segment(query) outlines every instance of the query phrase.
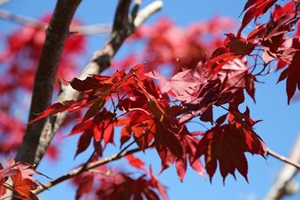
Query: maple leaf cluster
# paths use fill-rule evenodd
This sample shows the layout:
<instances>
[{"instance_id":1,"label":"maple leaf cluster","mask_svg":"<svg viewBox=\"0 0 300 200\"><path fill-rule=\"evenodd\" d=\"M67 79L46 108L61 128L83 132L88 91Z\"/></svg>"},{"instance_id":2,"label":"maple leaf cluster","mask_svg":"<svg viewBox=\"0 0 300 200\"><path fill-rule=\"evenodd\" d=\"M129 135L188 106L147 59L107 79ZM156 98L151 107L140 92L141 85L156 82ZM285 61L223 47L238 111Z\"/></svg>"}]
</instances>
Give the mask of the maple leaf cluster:
<instances>
[{"instance_id":1,"label":"maple leaf cluster","mask_svg":"<svg viewBox=\"0 0 300 200\"><path fill-rule=\"evenodd\" d=\"M5 167L0 163L0 196L4 197L3 196L7 191L8 190L12 190L13 193L14 191L14 195L17 199L30 200L36 200L38 199L36 195L31 191L36 190L39 184L42 187L46 187L35 178L31 176L35 174L42 175L48 178L50 178L44 175L37 171L35 171L31 165L23 162L15 162L15 161L11 155L8 160L8 161L2 158L3 163ZM12 184L11 185L8 181L7 183L8 178L11 178L12 182Z\"/></svg>"},{"instance_id":2,"label":"maple leaf cluster","mask_svg":"<svg viewBox=\"0 0 300 200\"><path fill-rule=\"evenodd\" d=\"M45 32L44 27L24 26L8 34L3 42L4 46L3 50L0 51L0 63L1 67L0 84L0 90L1 94L0 99L1 103L0 108L0 130L1 134L0 147L0 153L10 153L12 149L17 149L22 140L25 129L24 119L27 115L28 110L26 110L29 105L29 98L33 86L33 82L40 55L44 44L45 36ZM78 69L78 61L77 57L85 51L86 41L85 36L81 35L71 35L66 42L64 48L60 62L57 77L70 78L74 77L77 73ZM51 15L47 14L39 19L40 23L46 25L50 20ZM77 26L81 24L78 20L74 19L72 26ZM16 105L21 105L17 110ZM56 91L58 88L58 84L56 84Z\"/></svg>"},{"instance_id":3,"label":"maple leaf cluster","mask_svg":"<svg viewBox=\"0 0 300 200\"><path fill-rule=\"evenodd\" d=\"M78 186L75 199L80 199L84 197L89 198L94 198L106 200L113 199L150 199L157 200L161 199L168 200L167 192L166 188L159 182L153 173L151 166L148 171L144 167L144 163L138 158L130 155L126 157L131 165L138 169L142 170L143 174L137 177L132 177L132 173L128 173L120 171L113 170L104 165L94 169L92 173L84 173L76 177L71 182L77 186Z\"/></svg>"},{"instance_id":4,"label":"maple leaf cluster","mask_svg":"<svg viewBox=\"0 0 300 200\"><path fill-rule=\"evenodd\" d=\"M32 123L44 117L66 111L74 111L86 109L85 115L80 122L74 127L69 135L81 134L75 156L86 150L90 144L93 144L94 152L101 157L103 151L108 143L114 144L114 126L122 126L121 133L119 138L121 147L132 140L143 150L154 146L162 162L162 171L175 163L179 178L183 181L188 164L199 174L204 176L205 172L199 157L205 155L206 168L209 172L210 179L215 172L207 168L214 162L219 161L224 179L228 173L234 174L236 168L247 180L247 162L244 156L244 151L264 156L265 147L261 139L252 129L254 122L250 116L249 110L243 113L239 111L238 105L244 102L243 91L246 81L242 81L248 77L247 70L243 64L239 65L233 62L231 71L225 64L218 75L210 76L208 71L205 71L205 66L200 65L194 70L187 70L177 74L168 81L157 72L153 71L147 73L143 72L148 65L140 64L135 66L128 72L121 70L111 76L95 75L82 80L74 78L70 83L73 88L85 94L80 100L54 104L44 111L41 115L31 122ZM189 132L187 124L196 118L217 125L204 133ZM225 116L215 122L213 118L213 106L222 106L229 103L228 116L228 124L220 125L226 120ZM217 153L213 156L207 156L225 150L221 147L227 148L234 145L239 145L235 149L227 152L231 156L238 159L228 167L227 160ZM218 136L222 143L211 142ZM234 85L228 80L235 80L239 83ZM110 111L104 106L109 103ZM158 85L155 85L154 79L158 79ZM232 137L236 140L227 139Z\"/></svg>"},{"instance_id":5,"label":"maple leaf cluster","mask_svg":"<svg viewBox=\"0 0 300 200\"><path fill-rule=\"evenodd\" d=\"M280 75L278 81L279 82L286 80L286 89L288 104L289 104L297 89L300 90L299 73L299 69L298 65L299 59L299 15L299 5L298 1L289 1L284 5L275 4L278 0L271 0L265 1L259 0L251 1L249 0L244 8L245 14L242 24L236 36L240 38L241 32L252 19L256 20L266 12L273 6L274 8L272 11L269 21L265 23L261 23L257 25L256 29L248 34L247 39L243 39L246 45L251 45L254 47L260 47L263 52L261 59L263 63L263 67L257 75L259 75L266 71L268 64L273 61L277 61L277 66L276 70L283 70ZM257 55L255 59L259 59ZM256 64L252 67L256 68Z\"/></svg>"}]
</instances>

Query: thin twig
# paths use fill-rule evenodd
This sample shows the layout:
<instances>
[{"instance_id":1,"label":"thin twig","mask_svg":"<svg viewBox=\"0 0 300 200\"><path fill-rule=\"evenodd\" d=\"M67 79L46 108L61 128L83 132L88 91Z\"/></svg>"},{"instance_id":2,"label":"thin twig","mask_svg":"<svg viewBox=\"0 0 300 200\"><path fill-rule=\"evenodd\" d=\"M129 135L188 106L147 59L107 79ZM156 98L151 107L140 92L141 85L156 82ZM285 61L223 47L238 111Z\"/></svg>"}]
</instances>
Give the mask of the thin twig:
<instances>
[{"instance_id":1,"label":"thin twig","mask_svg":"<svg viewBox=\"0 0 300 200\"><path fill-rule=\"evenodd\" d=\"M0 6L2 6L10 1L11 0L0 0Z\"/></svg>"},{"instance_id":2,"label":"thin twig","mask_svg":"<svg viewBox=\"0 0 300 200\"><path fill-rule=\"evenodd\" d=\"M33 18L26 16L12 13L8 11L0 9L0 18L6 20L7 20L23 25L34 27L38 29L45 30L48 24L48 23L43 22L34 18ZM106 36L110 34L112 26L112 25L108 23L109 24L97 24L85 26L78 26L70 27L70 32L81 35L102 35Z\"/></svg>"},{"instance_id":3,"label":"thin twig","mask_svg":"<svg viewBox=\"0 0 300 200\"><path fill-rule=\"evenodd\" d=\"M292 160L273 151L268 148L267 150L267 154L272 156L284 162L297 168L298 169L300 169L300 164L296 162L295 162Z\"/></svg>"},{"instance_id":4,"label":"thin twig","mask_svg":"<svg viewBox=\"0 0 300 200\"><path fill-rule=\"evenodd\" d=\"M71 31L77 34L82 35L99 35L108 36L111 32L112 28L112 24L108 23L106 24L97 24L85 26L78 26L71 28Z\"/></svg>"},{"instance_id":5,"label":"thin twig","mask_svg":"<svg viewBox=\"0 0 300 200\"><path fill-rule=\"evenodd\" d=\"M48 23L42 22L33 18L21 15L17 15L5 10L0 9L0 18L24 25L32 26L41 29L45 29Z\"/></svg>"}]
</instances>

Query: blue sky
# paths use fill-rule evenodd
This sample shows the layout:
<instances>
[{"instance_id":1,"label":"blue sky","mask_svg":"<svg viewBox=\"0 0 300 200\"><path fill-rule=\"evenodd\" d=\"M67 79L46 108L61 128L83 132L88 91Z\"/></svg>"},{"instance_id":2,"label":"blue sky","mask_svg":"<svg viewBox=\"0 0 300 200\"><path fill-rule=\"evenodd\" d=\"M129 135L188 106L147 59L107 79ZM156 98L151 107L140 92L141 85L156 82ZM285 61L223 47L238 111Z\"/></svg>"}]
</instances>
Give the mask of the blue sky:
<instances>
[{"instance_id":1,"label":"blue sky","mask_svg":"<svg viewBox=\"0 0 300 200\"><path fill-rule=\"evenodd\" d=\"M231 176L227 177L225 187L218 171L214 177L212 184L189 169L183 183L179 181L174 166L160 174L159 180L169 188L168 193L171 200L192 199L219 199L244 200L256 200L263 199L267 193L283 163L271 157L266 160L258 156L247 155L249 168L248 178L249 184L237 172L237 182ZM262 119L264 120L255 126L257 132L263 139L266 143L268 147L283 155L288 155L300 129L300 119L298 114L300 109L300 102L292 102L290 106L287 106L287 102L284 83L276 84L279 73L260 79L266 83L257 85L256 96L256 105L251 101L247 101L250 108L253 119ZM239 23L240 18L238 18L243 8L245 0L229 0L225 1L217 0L212 2L191 0L179 1L166 0L164 3L164 8L157 14L146 22L151 24L161 16L168 16L180 26L185 26L193 22L211 18L216 15L233 17ZM81 19L87 25L103 23L110 23L113 19L114 12L117 1L107 0L100 1L84 0L77 11L76 16ZM73 157L77 138L65 138L67 146L62 149L64 153L61 158L65 162L60 166L61 162L53 163L46 160L42 162L38 170L53 178L67 172L79 163L85 159L84 155L73 161ZM40 17L43 13L53 10L56 1L42 0L37 1L33 0L22 1L20 0L12 0L1 8L15 13L36 18ZM74 199L74 189L69 188L67 183L54 187L39 196L41 200L58 199L64 198L65 200ZM102 46L105 40L104 36L93 36L89 38L89 55L94 51ZM147 163L151 163L156 173L160 170L159 161L155 152L150 152L145 155L139 155L146 159ZM5 33L19 26L13 23L0 20L0 34ZM295 200L300 198L300 194L285 199ZM125 54L125 49L121 48L117 56L121 56ZM146 0L144 5L152 1ZM299 176L296 176L296 180L299 180ZM120 163L127 163L124 160ZM247 27L245 31L251 28Z\"/></svg>"}]
</instances>

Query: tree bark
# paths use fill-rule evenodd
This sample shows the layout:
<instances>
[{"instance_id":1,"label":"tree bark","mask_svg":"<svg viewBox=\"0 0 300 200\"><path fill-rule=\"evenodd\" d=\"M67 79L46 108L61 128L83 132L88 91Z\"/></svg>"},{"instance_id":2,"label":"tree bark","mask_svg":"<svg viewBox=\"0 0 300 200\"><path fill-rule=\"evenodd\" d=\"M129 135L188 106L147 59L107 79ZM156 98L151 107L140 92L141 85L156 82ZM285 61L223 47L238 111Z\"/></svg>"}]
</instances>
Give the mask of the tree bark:
<instances>
[{"instance_id":1,"label":"tree bark","mask_svg":"<svg viewBox=\"0 0 300 200\"><path fill-rule=\"evenodd\" d=\"M71 22L74 14L81 1L82 0L58 0L55 9L48 27L46 29L46 37L36 73L34 82L32 99L28 121L34 120L35 116L45 110L51 103L54 87L56 75L62 51L63 51L64 44L70 33L69 28ZM42 133L46 136L51 128L50 119L48 118L27 125L25 134L21 145L16 157L16 161L23 161L32 164L38 164L43 154L46 153L38 146L47 138L41 138Z\"/></svg>"}]
</instances>

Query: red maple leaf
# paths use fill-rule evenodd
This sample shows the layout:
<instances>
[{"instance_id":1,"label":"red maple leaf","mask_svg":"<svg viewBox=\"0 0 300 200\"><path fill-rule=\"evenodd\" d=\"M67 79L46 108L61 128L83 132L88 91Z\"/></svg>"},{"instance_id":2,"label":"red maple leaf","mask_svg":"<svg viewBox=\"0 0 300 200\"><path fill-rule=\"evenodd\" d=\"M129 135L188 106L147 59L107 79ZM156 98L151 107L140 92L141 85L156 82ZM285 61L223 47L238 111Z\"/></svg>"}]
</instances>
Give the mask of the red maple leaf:
<instances>
[{"instance_id":1,"label":"red maple leaf","mask_svg":"<svg viewBox=\"0 0 300 200\"><path fill-rule=\"evenodd\" d=\"M195 91L197 91L198 86L199 87L200 83L197 79L192 76L191 71L192 70L186 70L176 74L170 79L168 80L160 74L158 72L152 71L146 74L148 76L155 79L158 79L158 84L162 93L168 93L175 96L177 101L178 100L190 102L191 100L190 98Z\"/></svg>"},{"instance_id":2,"label":"red maple leaf","mask_svg":"<svg viewBox=\"0 0 300 200\"><path fill-rule=\"evenodd\" d=\"M237 36L238 37L242 36L241 35L242 30L254 19L255 20L260 16L262 15L271 7L278 1L276 0L248 0L244 7L243 12L246 11L246 12L243 18L241 26L238 31Z\"/></svg>"},{"instance_id":3,"label":"red maple leaf","mask_svg":"<svg viewBox=\"0 0 300 200\"><path fill-rule=\"evenodd\" d=\"M114 126L112 121L114 117L114 114L104 108L104 109L99 112L91 119L84 120L81 122L75 125L68 136L78 134L82 132L82 134L79 139L78 141L77 150L75 156L75 157L79 154L86 150L90 144L92 139L94 139L95 151L98 152L98 155L102 156L102 152L105 148L108 143L114 144ZM104 144L102 148L101 143L103 140Z\"/></svg>"},{"instance_id":4,"label":"red maple leaf","mask_svg":"<svg viewBox=\"0 0 300 200\"><path fill-rule=\"evenodd\" d=\"M42 183L32 176L36 174L44 176L50 179L50 178L43 174L35 170L34 170L32 165L24 162L15 162L15 161L11 154L8 161L7 161L4 159L2 159L4 164L6 167L7 172L9 176L15 175L15 174L20 172L22 177L22 179L28 179L39 184L40 186L45 187Z\"/></svg>"},{"instance_id":5,"label":"red maple leaf","mask_svg":"<svg viewBox=\"0 0 300 200\"><path fill-rule=\"evenodd\" d=\"M38 200L37 196L31 192L31 190L35 190L37 188L37 184L32 181L29 179L24 178L23 179L22 174L20 170L16 175L12 176L11 178L14 184L13 185L13 189L17 194L20 199L29 200Z\"/></svg>"},{"instance_id":6,"label":"red maple leaf","mask_svg":"<svg viewBox=\"0 0 300 200\"><path fill-rule=\"evenodd\" d=\"M38 184L43 187L45 188L45 186L35 178L31 175L37 174L42 175L48 178L50 178L32 169L32 165L22 162L15 162L15 161L11 154L8 160L2 159L4 164L6 167L5 169L0 163L0 193L1 195L5 193L6 189L7 188L11 189L16 193L17 197L17 198L30 200L31 199L37 200L38 199L35 194L32 193L31 190L35 190L37 188ZM10 177L12 179L13 183L14 184L10 185L4 182Z\"/></svg>"},{"instance_id":7,"label":"red maple leaf","mask_svg":"<svg viewBox=\"0 0 300 200\"><path fill-rule=\"evenodd\" d=\"M298 51L293 57L292 61L288 67L282 72L281 73L279 78L278 81L279 82L284 81L282 80L286 79L286 91L288 99L288 104L289 104L296 91L297 86L299 91L300 89L300 78L299 80L300 73L300 69L299 65L300 59L300 54Z\"/></svg>"},{"instance_id":8,"label":"red maple leaf","mask_svg":"<svg viewBox=\"0 0 300 200\"><path fill-rule=\"evenodd\" d=\"M198 133L190 134L186 128L186 126L180 135L179 139L183 148L184 153L182 157L176 159L175 164L177 173L180 180L182 181L185 176L188 164L192 167L193 170L204 177L205 177L205 171L200 159L196 159L197 145L198 147L199 139L195 136L202 135L202 133Z\"/></svg>"},{"instance_id":9,"label":"red maple leaf","mask_svg":"<svg viewBox=\"0 0 300 200\"><path fill-rule=\"evenodd\" d=\"M0 196L4 195L6 192L6 187L4 185L5 183L8 178L8 176L3 169L3 167L1 163L0 164Z\"/></svg>"},{"instance_id":10,"label":"red maple leaf","mask_svg":"<svg viewBox=\"0 0 300 200\"><path fill-rule=\"evenodd\" d=\"M145 163L140 159L136 157L132 154L126 156L125 157L128 161L130 165L138 169L144 169L144 167Z\"/></svg>"},{"instance_id":11,"label":"red maple leaf","mask_svg":"<svg viewBox=\"0 0 300 200\"><path fill-rule=\"evenodd\" d=\"M41 113L36 113L38 116L33 120L29 122L30 124L35 122L43 118L60 113L61 112L70 111L74 111L80 108L80 106L84 105L86 102L86 100L84 99L76 101L71 100L69 101L65 101L62 103L59 102L55 103L47 108L46 110Z\"/></svg>"},{"instance_id":12,"label":"red maple leaf","mask_svg":"<svg viewBox=\"0 0 300 200\"><path fill-rule=\"evenodd\" d=\"M246 158L244 154L245 152L249 152L253 154L258 154L264 156L266 151L265 146L263 142L259 136L253 131L252 127L256 122L251 119L249 115L249 110L247 109L245 113L240 113L236 111L228 116L228 124L222 124L226 118L226 114L217 120L217 126L214 127L207 131L201 139L197 148L197 157L204 155L205 157L205 167L211 182L216 169L219 162L220 170L224 182L227 175L232 174L235 178L235 170L238 170L241 175L248 181L247 175L248 171L248 166Z\"/></svg>"},{"instance_id":13,"label":"red maple leaf","mask_svg":"<svg viewBox=\"0 0 300 200\"><path fill-rule=\"evenodd\" d=\"M158 200L160 199L157 193L158 192L164 200L168 199L165 187L160 183L158 181L153 174L150 167L150 180L145 173L135 179L129 176L129 174L123 173L116 173L112 172L109 176L105 175L106 176L99 176L98 179L102 185L97 189L96 196L100 199L104 200L117 199L143 199L144 196L148 199Z\"/></svg>"}]
</instances>

